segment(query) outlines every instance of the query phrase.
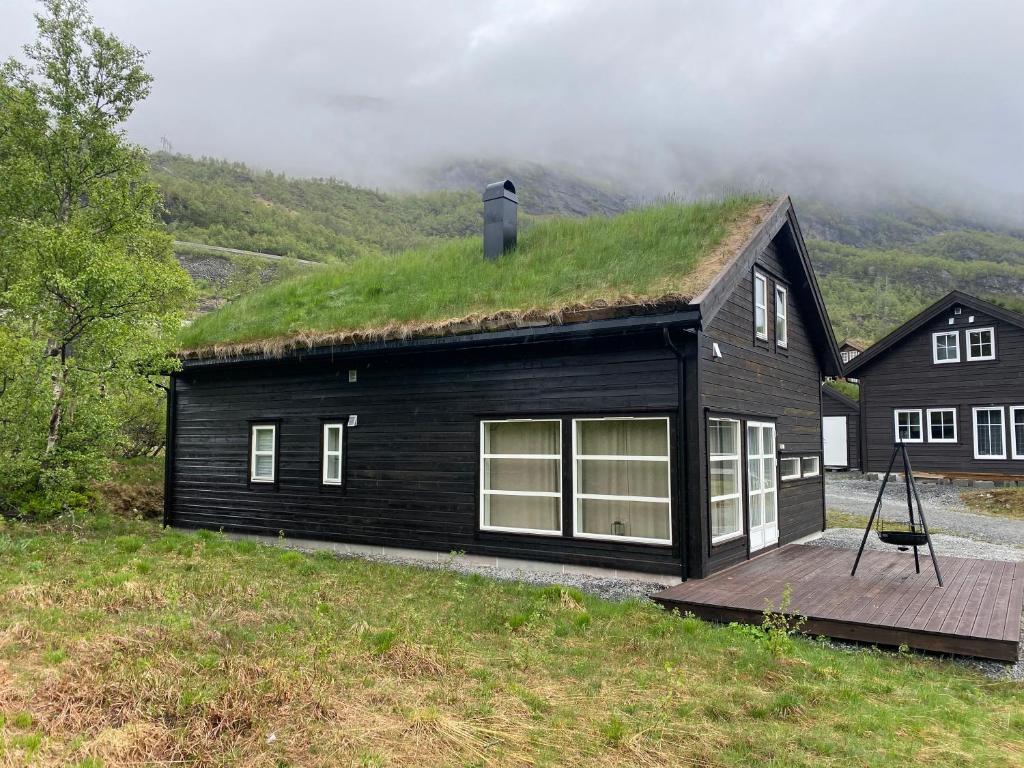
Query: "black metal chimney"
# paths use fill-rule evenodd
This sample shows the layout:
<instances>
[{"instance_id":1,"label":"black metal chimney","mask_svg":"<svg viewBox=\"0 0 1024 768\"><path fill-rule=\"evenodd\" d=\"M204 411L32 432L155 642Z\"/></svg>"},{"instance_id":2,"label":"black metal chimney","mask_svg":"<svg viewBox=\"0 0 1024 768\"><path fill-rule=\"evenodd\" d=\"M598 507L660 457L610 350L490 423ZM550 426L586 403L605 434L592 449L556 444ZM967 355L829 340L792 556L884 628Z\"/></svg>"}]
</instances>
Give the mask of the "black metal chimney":
<instances>
[{"instance_id":1,"label":"black metal chimney","mask_svg":"<svg viewBox=\"0 0 1024 768\"><path fill-rule=\"evenodd\" d=\"M484 258L492 261L515 247L517 242L517 219L518 199L513 182L509 179L487 185L483 194L484 210Z\"/></svg>"}]
</instances>

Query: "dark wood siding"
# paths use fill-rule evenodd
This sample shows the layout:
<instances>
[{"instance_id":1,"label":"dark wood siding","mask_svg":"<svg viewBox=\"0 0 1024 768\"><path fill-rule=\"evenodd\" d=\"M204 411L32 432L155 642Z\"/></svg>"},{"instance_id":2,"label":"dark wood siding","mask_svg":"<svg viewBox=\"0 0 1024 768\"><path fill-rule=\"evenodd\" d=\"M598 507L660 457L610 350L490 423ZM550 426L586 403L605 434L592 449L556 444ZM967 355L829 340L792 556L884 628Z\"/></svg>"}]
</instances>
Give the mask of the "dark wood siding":
<instances>
[{"instance_id":1,"label":"dark wood siding","mask_svg":"<svg viewBox=\"0 0 1024 768\"><path fill-rule=\"evenodd\" d=\"M768 276L768 342L755 339L753 312L753 271L745 275L732 291L730 297L706 329L701 342L702 410L705 415L716 413L776 421L779 456L822 456L820 381L822 372L807 324L816 320L797 299L796 281L803 280L803 272L796 268L796 254L789 250L791 241L780 234L759 257L754 266ZM824 529L823 481L820 477L779 483L779 511L780 543L785 543ZM709 537L706 541L709 573L739 561L749 556L746 537L711 548ZM777 280L789 286L788 317L788 348L775 347L774 286ZM717 341L724 356L714 360L712 344ZM702 515L709 516L708 501L704 497ZM702 472L707 472L706 460Z\"/></svg>"},{"instance_id":2,"label":"dark wood siding","mask_svg":"<svg viewBox=\"0 0 1024 768\"><path fill-rule=\"evenodd\" d=\"M857 469L861 468L860 451L860 416L859 409L851 406L835 397L831 396L826 386L822 391L822 416L842 416L847 418L847 444L848 468Z\"/></svg>"},{"instance_id":3,"label":"dark wood siding","mask_svg":"<svg viewBox=\"0 0 1024 768\"><path fill-rule=\"evenodd\" d=\"M679 363L660 336L635 334L604 342L534 346L529 349L405 356L332 364L284 362L234 369L224 367L178 375L171 524L286 536L558 562L680 575L680 499L686 498L680 459L684 448L678 421ZM645 414L670 416L673 441L673 546L485 532L478 530L479 421L483 418ZM278 480L275 488L249 487L247 471L248 424L259 419L279 419L280 441ZM322 418L343 418L357 414L359 426L346 430L344 488L320 487L320 427ZM566 520L571 520L571 476L567 465L563 483ZM349 368L358 370L357 383L348 383Z\"/></svg>"},{"instance_id":4,"label":"dark wood siding","mask_svg":"<svg viewBox=\"0 0 1024 768\"><path fill-rule=\"evenodd\" d=\"M945 473L983 473L1024 476L1024 459L991 460L974 458L973 431L973 407L1004 407L1007 457L1012 456L1008 405L1024 405L1024 329L964 306L958 316L952 308L921 327L858 371L862 386L861 395L864 428L865 468L871 471L885 471L895 437L893 410L903 408L922 409L925 422L925 443L908 444L908 450L915 470ZM928 443L926 409L954 406L957 410L957 443ZM992 361L966 361L965 329L995 327L997 358ZM934 364L932 354L932 333L952 330L959 331L961 363Z\"/></svg>"}]
</instances>

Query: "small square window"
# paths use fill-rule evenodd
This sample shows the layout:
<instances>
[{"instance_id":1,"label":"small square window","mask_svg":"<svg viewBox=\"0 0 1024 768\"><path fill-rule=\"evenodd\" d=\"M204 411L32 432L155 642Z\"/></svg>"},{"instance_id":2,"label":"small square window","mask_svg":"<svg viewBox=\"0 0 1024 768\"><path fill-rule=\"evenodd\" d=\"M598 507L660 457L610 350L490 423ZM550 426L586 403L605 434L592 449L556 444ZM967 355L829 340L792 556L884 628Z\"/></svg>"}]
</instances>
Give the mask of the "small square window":
<instances>
[{"instance_id":1,"label":"small square window","mask_svg":"<svg viewBox=\"0 0 1024 768\"><path fill-rule=\"evenodd\" d=\"M923 442L922 410L918 409L898 409L894 411L895 433L895 442L918 443Z\"/></svg>"},{"instance_id":2,"label":"small square window","mask_svg":"<svg viewBox=\"0 0 1024 768\"><path fill-rule=\"evenodd\" d=\"M802 476L805 478L818 476L820 473L820 459L816 456L806 456L801 459Z\"/></svg>"},{"instance_id":3,"label":"small square window","mask_svg":"<svg viewBox=\"0 0 1024 768\"><path fill-rule=\"evenodd\" d=\"M797 479L801 478L801 461L800 457L782 457L780 460L780 466L781 480L785 481Z\"/></svg>"},{"instance_id":4,"label":"small square window","mask_svg":"<svg viewBox=\"0 0 1024 768\"><path fill-rule=\"evenodd\" d=\"M995 347L994 328L987 328L968 329L966 333L967 361L973 361L995 360Z\"/></svg>"},{"instance_id":5,"label":"small square window","mask_svg":"<svg viewBox=\"0 0 1024 768\"><path fill-rule=\"evenodd\" d=\"M933 334L933 361L935 364L952 363L960 362L959 344L959 334L956 330L949 332L941 332Z\"/></svg>"},{"instance_id":6,"label":"small square window","mask_svg":"<svg viewBox=\"0 0 1024 768\"><path fill-rule=\"evenodd\" d=\"M928 428L928 441L932 443L957 443L957 413L955 408L941 408L927 410Z\"/></svg>"}]
</instances>

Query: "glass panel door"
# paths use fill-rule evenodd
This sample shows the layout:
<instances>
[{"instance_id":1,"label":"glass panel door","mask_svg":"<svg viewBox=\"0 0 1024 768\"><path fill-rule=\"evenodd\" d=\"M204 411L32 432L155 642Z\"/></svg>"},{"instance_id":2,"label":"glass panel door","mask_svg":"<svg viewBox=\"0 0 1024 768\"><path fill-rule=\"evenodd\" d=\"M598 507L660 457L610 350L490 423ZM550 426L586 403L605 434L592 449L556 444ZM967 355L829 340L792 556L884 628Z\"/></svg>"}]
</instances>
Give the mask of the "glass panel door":
<instances>
[{"instance_id":1,"label":"glass panel door","mask_svg":"<svg viewBox=\"0 0 1024 768\"><path fill-rule=\"evenodd\" d=\"M750 551L756 551L776 543L778 539L778 522L776 468L776 444L775 427L774 423L748 422L747 427L748 507L750 542Z\"/></svg>"}]
</instances>

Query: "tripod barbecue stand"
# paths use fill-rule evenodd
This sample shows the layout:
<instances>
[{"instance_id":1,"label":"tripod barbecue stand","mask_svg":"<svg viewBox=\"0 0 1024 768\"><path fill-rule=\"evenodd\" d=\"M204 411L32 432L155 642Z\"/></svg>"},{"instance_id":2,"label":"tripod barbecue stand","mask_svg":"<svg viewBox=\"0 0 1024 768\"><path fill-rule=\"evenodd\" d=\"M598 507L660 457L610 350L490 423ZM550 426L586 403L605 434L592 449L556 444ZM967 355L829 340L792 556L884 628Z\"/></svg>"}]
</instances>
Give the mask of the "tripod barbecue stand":
<instances>
[{"instance_id":1,"label":"tripod barbecue stand","mask_svg":"<svg viewBox=\"0 0 1024 768\"><path fill-rule=\"evenodd\" d=\"M879 540L883 543L896 546L901 552L913 548L916 573L921 573L918 547L927 545L932 561L939 586L943 586L942 576L934 551L906 447L902 441L894 444L893 452L872 512L869 518L851 574L855 575L869 535L874 523ZM886 522L882 513L882 505L884 493L898 455L902 457L906 490L907 510L909 523ZM916 501L918 523L915 519L914 501Z\"/></svg>"}]
</instances>

